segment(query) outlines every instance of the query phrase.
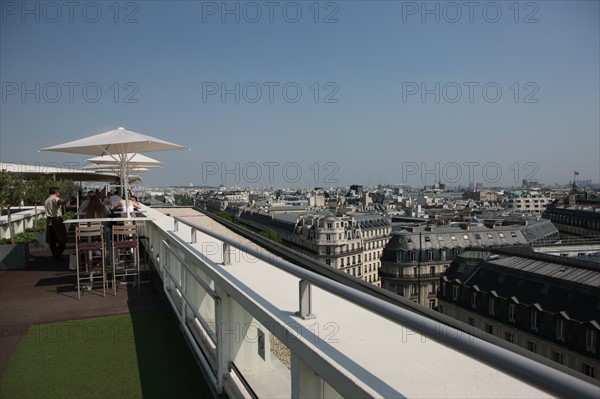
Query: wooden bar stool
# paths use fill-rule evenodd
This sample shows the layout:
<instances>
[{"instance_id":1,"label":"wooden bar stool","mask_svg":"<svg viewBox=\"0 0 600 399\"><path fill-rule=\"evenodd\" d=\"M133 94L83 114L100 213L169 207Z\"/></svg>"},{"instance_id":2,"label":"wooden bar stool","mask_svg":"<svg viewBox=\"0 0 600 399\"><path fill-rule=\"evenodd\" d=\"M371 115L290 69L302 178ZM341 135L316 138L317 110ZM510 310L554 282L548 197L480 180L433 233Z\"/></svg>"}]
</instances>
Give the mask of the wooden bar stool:
<instances>
[{"instance_id":1,"label":"wooden bar stool","mask_svg":"<svg viewBox=\"0 0 600 399\"><path fill-rule=\"evenodd\" d=\"M102 282L103 296L105 296L107 283L106 279L105 248L103 229L102 224L93 224L89 225L77 225L75 231L75 241L77 284L78 300L81 296L81 281L88 281L89 290L93 288L95 274L101 276Z\"/></svg>"},{"instance_id":2,"label":"wooden bar stool","mask_svg":"<svg viewBox=\"0 0 600 399\"><path fill-rule=\"evenodd\" d=\"M132 223L120 225L116 225L112 227L112 262L113 286L115 296L117 292L117 279L122 278L126 281L129 276L133 276L134 280L134 284L136 284L138 289L138 294L140 291L140 265L139 242L137 225Z\"/></svg>"}]
</instances>

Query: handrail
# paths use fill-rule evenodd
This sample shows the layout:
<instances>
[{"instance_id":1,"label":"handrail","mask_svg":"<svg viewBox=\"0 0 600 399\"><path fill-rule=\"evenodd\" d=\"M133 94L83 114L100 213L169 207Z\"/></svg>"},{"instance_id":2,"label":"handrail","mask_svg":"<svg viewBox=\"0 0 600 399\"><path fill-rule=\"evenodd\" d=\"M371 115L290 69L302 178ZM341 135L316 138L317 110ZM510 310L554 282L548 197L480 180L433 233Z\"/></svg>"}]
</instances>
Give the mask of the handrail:
<instances>
[{"instance_id":1,"label":"handrail","mask_svg":"<svg viewBox=\"0 0 600 399\"><path fill-rule=\"evenodd\" d=\"M598 387L588 382L521 355L500 347L447 325L433 320L417 313L391 304L367 294L346 286L338 282L309 271L282 259L272 256L268 252L246 245L179 217L174 217L175 223L180 222L188 226L279 268L323 289L396 323L409 325L422 334L479 361L536 387L552 395L563 397L597 397Z\"/></svg>"},{"instance_id":2,"label":"handrail","mask_svg":"<svg viewBox=\"0 0 600 399\"><path fill-rule=\"evenodd\" d=\"M202 278L198 276L196 272L187 266L186 262L179 256L165 240L162 240L162 242L170 252L180 263L186 270L200 285L209 295L213 299L218 301L219 297L212 287L209 286ZM179 283L175 280L173 275L171 277L177 286L177 288L181 288ZM171 275L170 271L167 268L167 272Z\"/></svg>"}]
</instances>

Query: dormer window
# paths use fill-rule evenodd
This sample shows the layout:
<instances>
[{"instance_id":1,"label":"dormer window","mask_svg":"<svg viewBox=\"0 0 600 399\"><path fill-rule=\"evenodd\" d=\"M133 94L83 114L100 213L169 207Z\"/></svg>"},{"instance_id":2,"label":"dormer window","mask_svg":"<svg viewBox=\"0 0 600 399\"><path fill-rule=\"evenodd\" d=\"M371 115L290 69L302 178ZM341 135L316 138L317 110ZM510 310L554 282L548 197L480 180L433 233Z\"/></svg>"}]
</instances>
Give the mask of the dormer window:
<instances>
[{"instance_id":1,"label":"dormer window","mask_svg":"<svg viewBox=\"0 0 600 399\"><path fill-rule=\"evenodd\" d=\"M597 341L597 332L596 330L591 328L587 328L586 331L585 344L586 342L586 350L591 352L596 353Z\"/></svg>"},{"instance_id":2,"label":"dormer window","mask_svg":"<svg viewBox=\"0 0 600 399\"><path fill-rule=\"evenodd\" d=\"M473 309L477 309L477 292L472 292L471 295L471 306Z\"/></svg>"},{"instance_id":3,"label":"dormer window","mask_svg":"<svg viewBox=\"0 0 600 399\"><path fill-rule=\"evenodd\" d=\"M531 310L530 315L530 326L532 331L538 331L538 312L535 310Z\"/></svg>"},{"instance_id":4,"label":"dormer window","mask_svg":"<svg viewBox=\"0 0 600 399\"><path fill-rule=\"evenodd\" d=\"M560 318L556 320L556 339L563 342L565 341L565 320L561 318Z\"/></svg>"},{"instance_id":5,"label":"dormer window","mask_svg":"<svg viewBox=\"0 0 600 399\"><path fill-rule=\"evenodd\" d=\"M515 318L516 312L516 306L514 303L510 303L508 306L508 320L513 323L516 322L516 316Z\"/></svg>"}]
</instances>

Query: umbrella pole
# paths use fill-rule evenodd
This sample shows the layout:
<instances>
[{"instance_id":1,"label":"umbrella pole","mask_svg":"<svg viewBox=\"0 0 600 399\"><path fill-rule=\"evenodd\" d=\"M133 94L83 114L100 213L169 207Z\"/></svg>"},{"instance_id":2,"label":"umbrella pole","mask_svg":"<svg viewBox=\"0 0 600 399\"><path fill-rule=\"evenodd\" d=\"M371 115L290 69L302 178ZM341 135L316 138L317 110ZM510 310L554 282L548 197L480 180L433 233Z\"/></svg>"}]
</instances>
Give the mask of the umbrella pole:
<instances>
[{"instance_id":1,"label":"umbrella pole","mask_svg":"<svg viewBox=\"0 0 600 399\"><path fill-rule=\"evenodd\" d=\"M121 179L124 189L125 201L127 216L127 218L130 218L129 202L128 191L128 186L126 176L125 164L125 160L123 157L121 166L122 174Z\"/></svg>"}]
</instances>

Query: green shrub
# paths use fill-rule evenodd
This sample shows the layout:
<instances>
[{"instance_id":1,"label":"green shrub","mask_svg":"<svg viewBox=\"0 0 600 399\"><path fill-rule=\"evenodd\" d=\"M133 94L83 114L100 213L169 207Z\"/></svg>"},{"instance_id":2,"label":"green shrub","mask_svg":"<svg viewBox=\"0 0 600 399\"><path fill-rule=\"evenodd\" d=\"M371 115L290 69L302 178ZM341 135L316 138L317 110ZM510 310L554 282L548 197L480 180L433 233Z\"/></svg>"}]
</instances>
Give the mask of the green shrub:
<instances>
[{"instance_id":1,"label":"green shrub","mask_svg":"<svg viewBox=\"0 0 600 399\"><path fill-rule=\"evenodd\" d=\"M74 219L76 217L76 213L71 211L66 211L63 215L63 219L65 220Z\"/></svg>"},{"instance_id":2,"label":"green shrub","mask_svg":"<svg viewBox=\"0 0 600 399\"><path fill-rule=\"evenodd\" d=\"M215 214L215 215L230 222L232 222L233 221L231 216L228 212L224 211L218 211L213 213Z\"/></svg>"},{"instance_id":3,"label":"green shrub","mask_svg":"<svg viewBox=\"0 0 600 399\"><path fill-rule=\"evenodd\" d=\"M268 229L268 230L261 232L260 235L277 243L282 243L282 240L278 233L274 230L272 229Z\"/></svg>"},{"instance_id":4,"label":"green shrub","mask_svg":"<svg viewBox=\"0 0 600 399\"><path fill-rule=\"evenodd\" d=\"M47 225L47 219L44 217L37 220L33 229L33 231L38 232L42 232L46 231Z\"/></svg>"},{"instance_id":5,"label":"green shrub","mask_svg":"<svg viewBox=\"0 0 600 399\"><path fill-rule=\"evenodd\" d=\"M37 240L36 236L32 233L30 232L24 232L16 234L13 238L9 239L4 239L0 240L0 244L2 245L13 244L24 244L36 242Z\"/></svg>"}]
</instances>

